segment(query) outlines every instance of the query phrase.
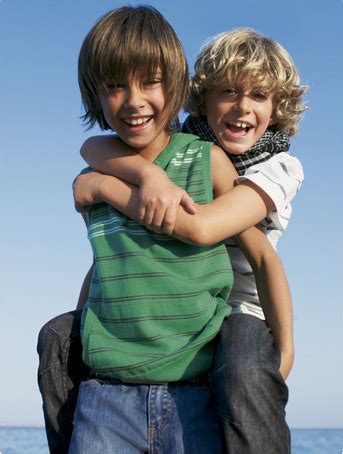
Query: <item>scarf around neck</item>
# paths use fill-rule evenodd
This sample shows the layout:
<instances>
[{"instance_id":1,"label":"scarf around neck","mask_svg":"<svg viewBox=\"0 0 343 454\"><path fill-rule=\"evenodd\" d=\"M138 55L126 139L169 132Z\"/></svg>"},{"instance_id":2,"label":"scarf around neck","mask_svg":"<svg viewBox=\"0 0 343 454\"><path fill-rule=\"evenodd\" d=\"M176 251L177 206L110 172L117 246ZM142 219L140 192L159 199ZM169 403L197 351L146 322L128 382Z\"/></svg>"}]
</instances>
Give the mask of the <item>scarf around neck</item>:
<instances>
[{"instance_id":1,"label":"scarf around neck","mask_svg":"<svg viewBox=\"0 0 343 454\"><path fill-rule=\"evenodd\" d=\"M243 175L248 168L256 164L266 161L276 154L282 152L287 152L290 146L289 135L283 132L273 130L273 128L268 128L263 135L248 151L241 155L228 155L239 175ZM214 134L212 129L208 124L205 117L194 117L190 115L186 119L183 125L182 132L198 135L203 140L212 142L220 147L221 147Z\"/></svg>"}]
</instances>

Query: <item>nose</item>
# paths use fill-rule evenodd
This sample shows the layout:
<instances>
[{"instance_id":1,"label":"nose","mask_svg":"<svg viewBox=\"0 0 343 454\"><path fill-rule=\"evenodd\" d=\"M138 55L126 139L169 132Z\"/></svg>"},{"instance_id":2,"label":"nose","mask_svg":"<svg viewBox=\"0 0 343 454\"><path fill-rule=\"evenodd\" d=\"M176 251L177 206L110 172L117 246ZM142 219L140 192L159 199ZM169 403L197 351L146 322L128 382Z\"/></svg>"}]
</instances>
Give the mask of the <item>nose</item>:
<instances>
[{"instance_id":1,"label":"nose","mask_svg":"<svg viewBox=\"0 0 343 454\"><path fill-rule=\"evenodd\" d=\"M236 103L237 109L240 113L245 114L250 113L251 109L251 101L249 96L242 94L243 95L239 95L237 99L237 105Z\"/></svg>"},{"instance_id":2,"label":"nose","mask_svg":"<svg viewBox=\"0 0 343 454\"><path fill-rule=\"evenodd\" d=\"M136 110L140 109L145 106L144 96L144 92L141 88L137 83L129 83L127 89L126 94L125 107L132 110Z\"/></svg>"}]
</instances>

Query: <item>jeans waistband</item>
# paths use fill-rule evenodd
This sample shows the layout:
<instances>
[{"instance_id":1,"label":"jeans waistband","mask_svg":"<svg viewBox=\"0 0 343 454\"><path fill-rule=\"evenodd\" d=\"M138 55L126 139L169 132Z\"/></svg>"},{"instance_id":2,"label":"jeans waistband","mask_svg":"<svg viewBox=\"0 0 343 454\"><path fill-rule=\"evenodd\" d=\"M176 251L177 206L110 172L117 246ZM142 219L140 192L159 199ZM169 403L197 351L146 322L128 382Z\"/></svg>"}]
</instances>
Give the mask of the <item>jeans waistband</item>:
<instances>
[{"instance_id":1,"label":"jeans waistband","mask_svg":"<svg viewBox=\"0 0 343 454\"><path fill-rule=\"evenodd\" d=\"M148 385L146 386L153 385L178 385L176 386L185 385L198 385L205 384L205 385L209 384L210 380L209 372L207 370L206 372L196 377L189 379L170 382L156 381L148 381L150 382L145 381L123 380L111 377L104 377L97 374L93 372L90 374L90 378L98 381L102 383L116 384L131 385Z\"/></svg>"}]
</instances>

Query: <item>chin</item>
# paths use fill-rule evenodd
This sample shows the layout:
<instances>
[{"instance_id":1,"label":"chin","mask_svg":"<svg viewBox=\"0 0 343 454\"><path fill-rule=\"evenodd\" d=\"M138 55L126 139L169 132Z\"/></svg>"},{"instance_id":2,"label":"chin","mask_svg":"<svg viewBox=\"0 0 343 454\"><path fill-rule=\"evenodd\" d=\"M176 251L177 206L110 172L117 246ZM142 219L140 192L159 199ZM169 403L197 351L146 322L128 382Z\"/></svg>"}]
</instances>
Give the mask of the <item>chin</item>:
<instances>
[{"instance_id":1,"label":"chin","mask_svg":"<svg viewBox=\"0 0 343 454\"><path fill-rule=\"evenodd\" d=\"M225 152L230 155L235 156L239 156L244 154L249 150L247 149L239 150L235 149L231 149L227 147L222 147Z\"/></svg>"}]
</instances>

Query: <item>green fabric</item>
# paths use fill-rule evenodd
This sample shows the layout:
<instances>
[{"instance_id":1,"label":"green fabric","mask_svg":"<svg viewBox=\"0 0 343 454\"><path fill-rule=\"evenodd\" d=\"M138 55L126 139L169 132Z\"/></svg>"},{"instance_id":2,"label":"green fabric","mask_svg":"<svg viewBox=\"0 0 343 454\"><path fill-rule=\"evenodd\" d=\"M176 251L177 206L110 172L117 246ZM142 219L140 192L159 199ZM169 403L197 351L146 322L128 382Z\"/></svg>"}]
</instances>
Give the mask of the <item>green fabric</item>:
<instances>
[{"instance_id":1,"label":"green fabric","mask_svg":"<svg viewBox=\"0 0 343 454\"><path fill-rule=\"evenodd\" d=\"M213 340L219 330L223 320L231 312L226 303L233 279L230 262L224 245L200 247L183 243L173 238L151 232L106 204L93 206L88 215L88 236L92 245L95 262L89 297L84 313L82 325L82 336L84 360L98 376L115 378L128 382L164 382L191 379L208 369L213 357ZM175 183L187 190L198 204L212 201L210 154L210 143L199 141L196 136L175 133L169 145L155 161Z\"/></svg>"}]
</instances>

